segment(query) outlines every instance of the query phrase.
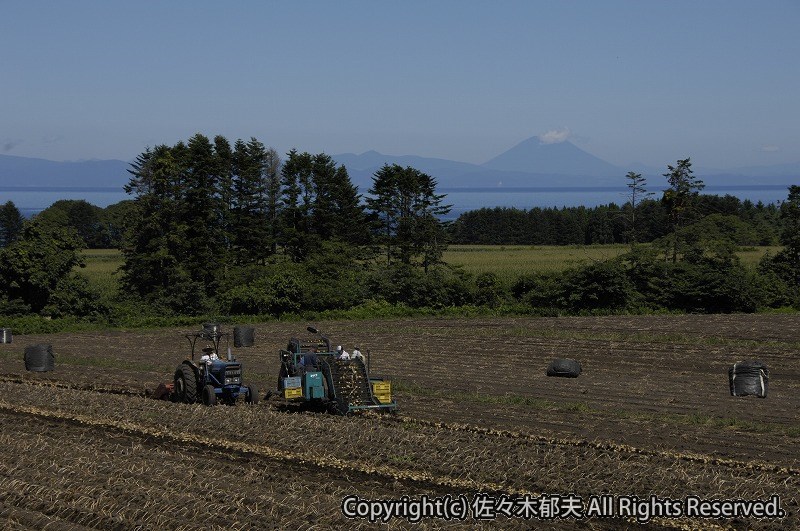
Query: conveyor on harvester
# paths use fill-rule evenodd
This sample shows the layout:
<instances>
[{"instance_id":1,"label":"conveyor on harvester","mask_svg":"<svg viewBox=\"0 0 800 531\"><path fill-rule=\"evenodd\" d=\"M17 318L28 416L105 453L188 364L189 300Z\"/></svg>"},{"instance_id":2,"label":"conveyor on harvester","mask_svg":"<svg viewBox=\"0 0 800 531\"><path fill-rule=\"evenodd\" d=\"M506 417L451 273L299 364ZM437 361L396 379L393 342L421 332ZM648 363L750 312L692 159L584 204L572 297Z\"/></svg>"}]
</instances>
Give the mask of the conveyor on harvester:
<instances>
[{"instance_id":1,"label":"conveyor on harvester","mask_svg":"<svg viewBox=\"0 0 800 531\"><path fill-rule=\"evenodd\" d=\"M372 393L365 365L361 359L347 360L333 359L329 361L322 360L321 364L323 372L329 380L329 388L334 390L334 395L330 397L346 407L352 408L362 406L370 406L378 404Z\"/></svg>"}]
</instances>

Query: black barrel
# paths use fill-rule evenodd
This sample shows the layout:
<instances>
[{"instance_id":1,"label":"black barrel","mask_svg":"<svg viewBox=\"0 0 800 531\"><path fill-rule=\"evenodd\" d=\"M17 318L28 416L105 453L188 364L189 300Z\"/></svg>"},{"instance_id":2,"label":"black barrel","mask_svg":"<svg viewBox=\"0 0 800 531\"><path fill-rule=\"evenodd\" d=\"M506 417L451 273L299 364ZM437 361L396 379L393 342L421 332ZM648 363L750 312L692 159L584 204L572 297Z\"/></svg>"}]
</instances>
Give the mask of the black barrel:
<instances>
[{"instance_id":1,"label":"black barrel","mask_svg":"<svg viewBox=\"0 0 800 531\"><path fill-rule=\"evenodd\" d=\"M221 328L219 323L203 323L203 332L205 336L212 339L218 337L220 333Z\"/></svg>"},{"instance_id":2,"label":"black barrel","mask_svg":"<svg viewBox=\"0 0 800 531\"><path fill-rule=\"evenodd\" d=\"M0 331L0 344L5 344L12 343L12 336L11 329L5 328L1 328Z\"/></svg>"},{"instance_id":3,"label":"black barrel","mask_svg":"<svg viewBox=\"0 0 800 531\"><path fill-rule=\"evenodd\" d=\"M236 326L234 329L234 345L236 348L245 347L249 347L254 345L254 337L255 329L251 326Z\"/></svg>"},{"instance_id":4,"label":"black barrel","mask_svg":"<svg viewBox=\"0 0 800 531\"><path fill-rule=\"evenodd\" d=\"M578 361L570 359L554 359L548 366L546 374L550 377L567 377L571 378L578 377L582 371L581 365Z\"/></svg>"},{"instance_id":5,"label":"black barrel","mask_svg":"<svg viewBox=\"0 0 800 531\"><path fill-rule=\"evenodd\" d=\"M748 360L734 364L729 370L729 383L731 396L739 397L752 395L761 398L766 398L768 389L769 371L767 367L763 362L755 360Z\"/></svg>"},{"instance_id":6,"label":"black barrel","mask_svg":"<svg viewBox=\"0 0 800 531\"><path fill-rule=\"evenodd\" d=\"M54 370L54 354L52 350L52 346L48 344L39 344L26 347L24 357L26 371L45 372Z\"/></svg>"}]
</instances>

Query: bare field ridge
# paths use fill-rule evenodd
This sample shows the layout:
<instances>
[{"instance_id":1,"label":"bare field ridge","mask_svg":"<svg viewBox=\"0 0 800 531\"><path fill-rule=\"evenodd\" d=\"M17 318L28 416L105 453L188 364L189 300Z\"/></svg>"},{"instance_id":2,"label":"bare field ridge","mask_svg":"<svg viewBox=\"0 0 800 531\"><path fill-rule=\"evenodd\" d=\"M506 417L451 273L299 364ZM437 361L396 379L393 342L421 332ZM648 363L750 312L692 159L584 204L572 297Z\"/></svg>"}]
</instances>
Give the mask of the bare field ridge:
<instances>
[{"instance_id":1,"label":"bare field ridge","mask_svg":"<svg viewBox=\"0 0 800 531\"><path fill-rule=\"evenodd\" d=\"M655 519L647 528L691 528L787 529L799 527L800 435L800 317L792 315L659 316L540 318L428 318L313 323L339 344L370 349L373 373L392 377L402 410L398 416L337 417L306 412L286 412L275 399L253 406L207 408L154 401L146 397L160 381L170 381L175 366L187 353L184 329L17 336L12 344L0 345L0 416L3 420L2 443L12 457L0 465L0 516L13 523L9 528L180 529L211 528L252 529L368 526L365 520L348 521L340 512L341 499L349 493L371 498L492 492L509 496L574 493L583 497L597 494L761 500L779 494L788 517L776 521L752 519L728 520ZM305 328L297 323L256 323L256 346L234 350L245 367L245 378L265 390L276 385L279 348ZM761 359L772 373L767 399L729 397L726 369L741 359ZM558 520L550 523L503 518L482 526L623 529L637 524L623 519ZM22 359L23 345L50 342L56 355L56 371L26 374ZM546 366L554 356L581 360L584 372L576 379L545 378ZM474 527L481 522L424 521L414 528ZM413 526L403 519L394 519L389 528Z\"/></svg>"}]
</instances>

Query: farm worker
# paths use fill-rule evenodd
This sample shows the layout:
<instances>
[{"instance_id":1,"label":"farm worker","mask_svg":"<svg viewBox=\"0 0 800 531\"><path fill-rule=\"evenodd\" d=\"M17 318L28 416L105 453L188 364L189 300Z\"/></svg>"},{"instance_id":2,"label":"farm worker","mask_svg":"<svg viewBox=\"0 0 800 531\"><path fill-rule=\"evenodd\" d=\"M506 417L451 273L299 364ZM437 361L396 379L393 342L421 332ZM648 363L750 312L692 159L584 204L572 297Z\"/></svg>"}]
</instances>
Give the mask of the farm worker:
<instances>
[{"instance_id":1,"label":"farm worker","mask_svg":"<svg viewBox=\"0 0 800 531\"><path fill-rule=\"evenodd\" d=\"M337 358L341 360L349 360L350 356L348 352L344 350L342 346L340 345L341 346L337 346L337 354L338 352Z\"/></svg>"},{"instance_id":2,"label":"farm worker","mask_svg":"<svg viewBox=\"0 0 800 531\"><path fill-rule=\"evenodd\" d=\"M214 359L218 359L212 347L206 347L202 349L203 354L201 357L201 361L204 362L209 362Z\"/></svg>"},{"instance_id":3,"label":"farm worker","mask_svg":"<svg viewBox=\"0 0 800 531\"><path fill-rule=\"evenodd\" d=\"M359 346L354 346L354 349L352 353L352 358L355 359L363 359L363 356L358 347Z\"/></svg>"},{"instance_id":4,"label":"farm worker","mask_svg":"<svg viewBox=\"0 0 800 531\"><path fill-rule=\"evenodd\" d=\"M317 348L312 348L309 352L303 355L299 363L307 370L317 370Z\"/></svg>"},{"instance_id":5,"label":"farm worker","mask_svg":"<svg viewBox=\"0 0 800 531\"><path fill-rule=\"evenodd\" d=\"M296 363L294 367L295 373L301 375L305 373L305 355L299 355L295 357Z\"/></svg>"}]
</instances>

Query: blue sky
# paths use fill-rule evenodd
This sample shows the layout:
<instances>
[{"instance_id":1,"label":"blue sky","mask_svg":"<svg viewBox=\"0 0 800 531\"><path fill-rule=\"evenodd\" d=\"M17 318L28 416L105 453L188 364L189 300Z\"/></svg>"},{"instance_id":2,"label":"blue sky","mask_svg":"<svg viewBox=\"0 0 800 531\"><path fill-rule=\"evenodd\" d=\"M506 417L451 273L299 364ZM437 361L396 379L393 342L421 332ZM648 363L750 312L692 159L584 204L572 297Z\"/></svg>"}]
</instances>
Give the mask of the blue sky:
<instances>
[{"instance_id":1,"label":"blue sky","mask_svg":"<svg viewBox=\"0 0 800 531\"><path fill-rule=\"evenodd\" d=\"M800 1L770 1L434 1L154 2L1 0L0 14L0 154L67 160L115 158L130 160L150 145L174 143L197 132L236 139L254 137L284 153L290 148L331 154L374 150L395 155L410 154L481 163L535 134L552 141L565 139L618 166L638 162L660 167L690 155L697 166L722 168L800 162Z\"/></svg>"}]
</instances>

